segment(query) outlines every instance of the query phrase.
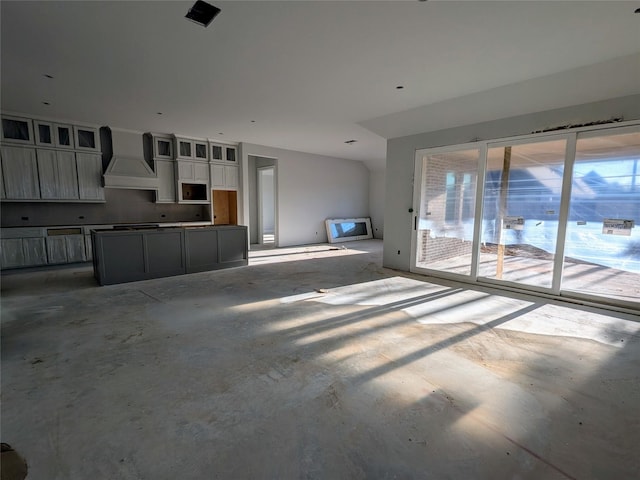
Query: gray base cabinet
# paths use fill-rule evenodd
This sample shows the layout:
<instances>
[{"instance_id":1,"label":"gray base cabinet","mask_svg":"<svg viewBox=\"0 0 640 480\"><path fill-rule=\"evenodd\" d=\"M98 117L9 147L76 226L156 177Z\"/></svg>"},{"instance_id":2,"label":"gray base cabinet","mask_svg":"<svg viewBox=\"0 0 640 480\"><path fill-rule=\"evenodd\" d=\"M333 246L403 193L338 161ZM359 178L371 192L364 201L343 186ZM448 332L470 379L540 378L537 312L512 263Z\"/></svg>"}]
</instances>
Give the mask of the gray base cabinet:
<instances>
[{"instance_id":1,"label":"gray base cabinet","mask_svg":"<svg viewBox=\"0 0 640 480\"><path fill-rule=\"evenodd\" d=\"M47 256L45 246L44 238L24 238L20 239L4 239L0 240L1 246L0 260L2 268L14 268L43 265L47 263Z\"/></svg>"},{"instance_id":2,"label":"gray base cabinet","mask_svg":"<svg viewBox=\"0 0 640 480\"><path fill-rule=\"evenodd\" d=\"M172 227L144 229L92 231L92 243L94 274L100 285L105 285L212 270L248 265L248 243L246 226L211 226L186 228Z\"/></svg>"},{"instance_id":3,"label":"gray base cabinet","mask_svg":"<svg viewBox=\"0 0 640 480\"><path fill-rule=\"evenodd\" d=\"M76 235L56 235L46 237L46 242L48 261L49 264L60 264L82 262L86 261L84 239L84 235L78 234Z\"/></svg>"},{"instance_id":4,"label":"gray base cabinet","mask_svg":"<svg viewBox=\"0 0 640 480\"><path fill-rule=\"evenodd\" d=\"M25 267L43 265L47 264L47 256L43 229L39 228L16 228L14 229L1 229L0 234L0 267L4 269Z\"/></svg>"}]
</instances>

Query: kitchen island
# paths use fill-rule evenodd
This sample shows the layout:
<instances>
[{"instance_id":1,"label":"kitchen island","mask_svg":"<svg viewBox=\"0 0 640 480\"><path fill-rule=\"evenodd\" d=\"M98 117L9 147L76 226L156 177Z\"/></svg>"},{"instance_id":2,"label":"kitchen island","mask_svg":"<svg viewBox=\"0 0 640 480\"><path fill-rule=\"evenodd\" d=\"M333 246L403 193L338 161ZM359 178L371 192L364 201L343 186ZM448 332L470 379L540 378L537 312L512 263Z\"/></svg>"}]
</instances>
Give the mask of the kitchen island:
<instances>
[{"instance_id":1,"label":"kitchen island","mask_svg":"<svg viewBox=\"0 0 640 480\"><path fill-rule=\"evenodd\" d=\"M136 227L114 230L92 230L91 235L92 242L94 275L100 285L106 285L241 266L248 265L248 246L247 227L235 225L213 225L194 227Z\"/></svg>"}]
</instances>

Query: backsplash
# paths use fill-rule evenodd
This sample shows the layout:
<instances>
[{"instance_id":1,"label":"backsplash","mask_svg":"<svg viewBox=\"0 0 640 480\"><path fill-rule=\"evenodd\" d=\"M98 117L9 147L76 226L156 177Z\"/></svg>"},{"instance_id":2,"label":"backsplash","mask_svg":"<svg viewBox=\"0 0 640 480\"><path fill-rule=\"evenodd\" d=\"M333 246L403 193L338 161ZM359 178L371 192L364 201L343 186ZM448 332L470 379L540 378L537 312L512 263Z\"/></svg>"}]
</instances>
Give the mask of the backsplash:
<instances>
[{"instance_id":1,"label":"backsplash","mask_svg":"<svg viewBox=\"0 0 640 480\"><path fill-rule=\"evenodd\" d=\"M210 221L208 205L172 204L154 203L154 192L149 190L141 190L105 189L105 203L92 204L88 203L54 203L4 202L1 206L1 224L3 228L18 227L68 225L88 225L105 224Z\"/></svg>"}]
</instances>

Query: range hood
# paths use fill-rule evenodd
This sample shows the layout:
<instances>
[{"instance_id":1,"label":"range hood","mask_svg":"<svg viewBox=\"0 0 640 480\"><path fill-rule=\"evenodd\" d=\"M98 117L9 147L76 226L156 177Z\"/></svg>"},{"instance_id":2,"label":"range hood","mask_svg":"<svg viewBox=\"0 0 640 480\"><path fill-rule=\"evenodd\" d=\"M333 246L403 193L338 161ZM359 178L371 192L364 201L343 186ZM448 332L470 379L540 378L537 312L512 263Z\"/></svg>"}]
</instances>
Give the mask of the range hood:
<instances>
[{"instance_id":1,"label":"range hood","mask_svg":"<svg viewBox=\"0 0 640 480\"><path fill-rule=\"evenodd\" d=\"M112 149L112 158L103 176L105 188L139 189L146 190L157 190L159 182L156 174L151 168L144 158L143 135L138 133L111 129Z\"/></svg>"}]
</instances>

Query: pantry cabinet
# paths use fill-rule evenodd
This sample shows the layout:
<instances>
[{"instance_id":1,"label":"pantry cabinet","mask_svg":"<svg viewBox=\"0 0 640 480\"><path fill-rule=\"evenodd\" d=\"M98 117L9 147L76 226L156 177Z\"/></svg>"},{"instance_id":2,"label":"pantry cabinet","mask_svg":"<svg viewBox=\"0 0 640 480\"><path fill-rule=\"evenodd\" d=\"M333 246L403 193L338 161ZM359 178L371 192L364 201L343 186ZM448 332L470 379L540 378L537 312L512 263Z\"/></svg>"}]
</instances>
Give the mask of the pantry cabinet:
<instances>
[{"instance_id":1,"label":"pantry cabinet","mask_svg":"<svg viewBox=\"0 0 640 480\"><path fill-rule=\"evenodd\" d=\"M211 185L213 189L232 190L238 190L238 168L239 167L215 164L211 164Z\"/></svg>"}]
</instances>

